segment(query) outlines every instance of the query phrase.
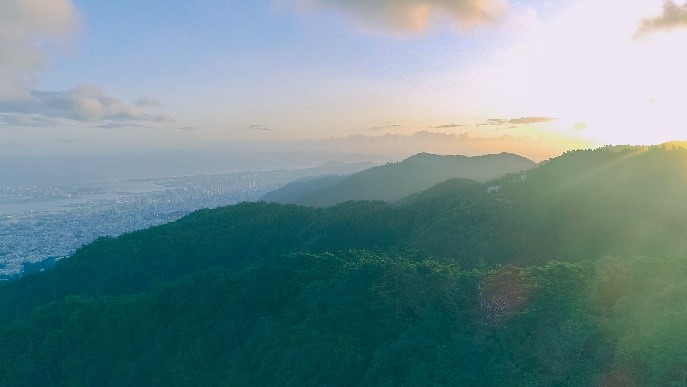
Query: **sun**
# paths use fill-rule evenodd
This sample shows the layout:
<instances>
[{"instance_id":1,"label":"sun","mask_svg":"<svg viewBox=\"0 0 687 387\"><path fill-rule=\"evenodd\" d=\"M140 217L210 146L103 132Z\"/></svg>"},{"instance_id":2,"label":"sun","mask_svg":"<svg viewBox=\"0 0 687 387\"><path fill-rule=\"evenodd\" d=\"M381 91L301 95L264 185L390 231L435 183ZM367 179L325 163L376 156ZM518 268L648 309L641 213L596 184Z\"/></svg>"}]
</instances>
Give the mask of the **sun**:
<instances>
[{"instance_id":1,"label":"sun","mask_svg":"<svg viewBox=\"0 0 687 387\"><path fill-rule=\"evenodd\" d=\"M683 95L687 87L687 55L680 55L675 47L682 47L687 39L687 31L673 30L651 34L637 39L636 34L643 18L660 12L661 3L652 1L632 2L613 0L589 0L575 4L556 18L542 23L525 38L497 54L488 68L476 70L477 95L489 101L492 111L502 111L509 115L543 115L560 118L548 126L551 130L583 138L599 144L654 144L687 137L687 127L683 122Z\"/></svg>"}]
</instances>

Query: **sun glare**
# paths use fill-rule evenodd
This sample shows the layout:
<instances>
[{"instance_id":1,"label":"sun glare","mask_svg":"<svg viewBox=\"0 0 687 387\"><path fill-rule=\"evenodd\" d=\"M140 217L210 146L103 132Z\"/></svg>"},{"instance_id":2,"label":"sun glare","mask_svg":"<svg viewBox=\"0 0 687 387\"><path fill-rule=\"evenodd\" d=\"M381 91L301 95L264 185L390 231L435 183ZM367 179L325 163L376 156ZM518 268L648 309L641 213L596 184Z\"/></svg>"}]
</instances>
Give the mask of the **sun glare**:
<instances>
[{"instance_id":1,"label":"sun glare","mask_svg":"<svg viewBox=\"0 0 687 387\"><path fill-rule=\"evenodd\" d=\"M652 144L685 137L685 130L680 124L684 109L680 105L681 95L687 87L687 57L676 55L675 51L687 38L687 33L682 31L659 32L640 37L635 36L643 18L660 12L660 4L622 2L614 0L587 1L574 5L557 18L540 24L525 40L500 53L489 68L475 71L479 80L476 84L483 99L493 101L493 111L507 111L511 114L528 112L560 118L547 126L561 133L582 137L600 144L612 143L627 143Z\"/></svg>"}]
</instances>

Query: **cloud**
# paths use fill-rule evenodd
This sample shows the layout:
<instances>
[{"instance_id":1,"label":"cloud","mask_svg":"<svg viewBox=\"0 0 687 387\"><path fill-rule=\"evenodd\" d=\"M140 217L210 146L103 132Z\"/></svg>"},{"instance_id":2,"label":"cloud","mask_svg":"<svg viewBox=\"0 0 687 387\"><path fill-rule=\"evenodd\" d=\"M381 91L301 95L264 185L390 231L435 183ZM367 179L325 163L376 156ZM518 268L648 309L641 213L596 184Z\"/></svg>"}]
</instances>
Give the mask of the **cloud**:
<instances>
[{"instance_id":1,"label":"cloud","mask_svg":"<svg viewBox=\"0 0 687 387\"><path fill-rule=\"evenodd\" d=\"M199 130L204 128L201 126L197 126L197 125L195 126L189 126L179 127L178 130L187 131L194 131Z\"/></svg>"},{"instance_id":2,"label":"cloud","mask_svg":"<svg viewBox=\"0 0 687 387\"><path fill-rule=\"evenodd\" d=\"M145 97L140 99L135 102L135 106L140 107L158 107L161 105L160 101L154 98Z\"/></svg>"},{"instance_id":3,"label":"cloud","mask_svg":"<svg viewBox=\"0 0 687 387\"><path fill-rule=\"evenodd\" d=\"M497 119L493 118L491 119L487 119L485 123L479 124L480 126L487 125L503 125L508 123L510 121L507 119Z\"/></svg>"},{"instance_id":4,"label":"cloud","mask_svg":"<svg viewBox=\"0 0 687 387\"><path fill-rule=\"evenodd\" d=\"M106 121L112 123L168 123L174 120L165 115L154 115L146 113L137 106L125 103L121 100L106 94L96 87L92 86L80 86L66 92L54 92L31 90L27 98L8 101L0 101L0 113L5 113L3 121L7 124L11 122L15 125L21 125L24 121L28 127L37 120L56 123L64 119L86 123L101 122Z\"/></svg>"},{"instance_id":5,"label":"cloud","mask_svg":"<svg viewBox=\"0 0 687 387\"><path fill-rule=\"evenodd\" d=\"M252 124L247 127L248 130L268 131L272 130L272 129L263 125L256 124Z\"/></svg>"},{"instance_id":6,"label":"cloud","mask_svg":"<svg viewBox=\"0 0 687 387\"><path fill-rule=\"evenodd\" d=\"M556 120L556 118L550 117L522 117L520 118L512 119L508 120L509 125L510 124L517 124L515 125L524 124L530 124L543 123L552 121Z\"/></svg>"},{"instance_id":7,"label":"cloud","mask_svg":"<svg viewBox=\"0 0 687 387\"><path fill-rule=\"evenodd\" d=\"M533 116L531 117L523 117L510 119L494 118L487 119L485 122L477 124L477 126L502 126L509 125L507 129L512 129L516 128L520 125L529 125L533 124L544 123L556 120L558 118L549 117L545 117Z\"/></svg>"},{"instance_id":8,"label":"cloud","mask_svg":"<svg viewBox=\"0 0 687 387\"><path fill-rule=\"evenodd\" d=\"M78 16L75 8L70 0L51 0L37 1L15 0L0 0L0 100L14 99L26 94L27 89L33 82L38 74L47 67L44 51L46 44L58 45L73 34L78 24Z\"/></svg>"},{"instance_id":9,"label":"cloud","mask_svg":"<svg viewBox=\"0 0 687 387\"><path fill-rule=\"evenodd\" d=\"M492 119L488 119L484 122L480 123L477 124L478 128L480 126L501 126L506 125L510 122L509 121L508 119L502 119L490 118Z\"/></svg>"},{"instance_id":10,"label":"cloud","mask_svg":"<svg viewBox=\"0 0 687 387\"><path fill-rule=\"evenodd\" d=\"M63 125L65 123L61 123L57 120L39 115L21 114L0 114L0 125L15 126L40 127L51 127Z\"/></svg>"},{"instance_id":11,"label":"cloud","mask_svg":"<svg viewBox=\"0 0 687 387\"><path fill-rule=\"evenodd\" d=\"M434 129L447 129L454 128L463 127L466 125L458 124L442 124L444 125L440 125L432 127Z\"/></svg>"},{"instance_id":12,"label":"cloud","mask_svg":"<svg viewBox=\"0 0 687 387\"><path fill-rule=\"evenodd\" d=\"M656 17L642 20L641 24L635 35L635 40L648 34L682 27L687 29L687 3L681 6L679 6L672 1L669 0L664 2L662 15Z\"/></svg>"},{"instance_id":13,"label":"cloud","mask_svg":"<svg viewBox=\"0 0 687 387\"><path fill-rule=\"evenodd\" d=\"M390 124L392 125L378 126L374 126L366 128L365 130L370 131L380 131L386 129L391 129L403 127L403 125L399 124Z\"/></svg>"},{"instance_id":14,"label":"cloud","mask_svg":"<svg viewBox=\"0 0 687 387\"><path fill-rule=\"evenodd\" d=\"M456 28L462 30L496 22L506 9L506 0L295 0L298 6L302 9L334 8L352 17L355 22L365 28L376 30L390 30L404 32L415 32L425 30L432 22L441 21L442 17L450 19Z\"/></svg>"},{"instance_id":15,"label":"cloud","mask_svg":"<svg viewBox=\"0 0 687 387\"><path fill-rule=\"evenodd\" d=\"M108 121L97 125L95 127L103 129L111 129L130 128L153 129L156 127L151 125L140 124L129 122L116 122Z\"/></svg>"},{"instance_id":16,"label":"cloud","mask_svg":"<svg viewBox=\"0 0 687 387\"><path fill-rule=\"evenodd\" d=\"M81 86L65 92L55 92L32 90L40 74L48 68L45 51L52 47L62 48L69 42L79 23L79 15L71 0L46 0L38 1L16 0L0 0L0 125L43 127L63 125L75 121L83 123L96 123L95 127L138 126L133 123L164 123L173 121L168 116L147 114L143 109L159 106L159 101L151 98L142 98L131 105L109 95L92 86Z\"/></svg>"}]
</instances>

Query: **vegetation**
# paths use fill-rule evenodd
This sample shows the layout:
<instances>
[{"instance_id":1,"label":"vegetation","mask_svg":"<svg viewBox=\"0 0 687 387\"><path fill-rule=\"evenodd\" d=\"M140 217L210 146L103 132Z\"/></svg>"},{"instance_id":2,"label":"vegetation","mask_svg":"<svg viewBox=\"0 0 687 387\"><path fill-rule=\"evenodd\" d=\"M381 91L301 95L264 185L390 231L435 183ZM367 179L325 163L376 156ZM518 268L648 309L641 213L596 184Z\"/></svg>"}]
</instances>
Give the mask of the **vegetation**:
<instances>
[{"instance_id":1,"label":"vegetation","mask_svg":"<svg viewBox=\"0 0 687 387\"><path fill-rule=\"evenodd\" d=\"M0 383L4 385L407 385L684 385L687 381L687 335L684 302L687 297L687 259L678 257L624 259L608 258L592 263L567 264L552 262L542 267L525 268L503 267L465 271L451 262L375 254L363 251L351 251L334 254L296 254L273 260L270 265L257 265L237 270L212 270L140 295L102 298L71 297L38 309L28 318L0 333Z\"/></svg>"},{"instance_id":2,"label":"vegetation","mask_svg":"<svg viewBox=\"0 0 687 387\"><path fill-rule=\"evenodd\" d=\"M115 238L101 238L45 271L0 284L0 385L623 385L687 385L687 365L687 211L687 150L674 147L633 148L625 147L567 153L532 170L485 183L464 179L449 180L391 204L379 201L350 201L326 209L259 202L196 212L176 222Z\"/></svg>"},{"instance_id":3,"label":"vegetation","mask_svg":"<svg viewBox=\"0 0 687 387\"><path fill-rule=\"evenodd\" d=\"M296 180L280 188L265 194L261 199L262 201L289 204L290 203L294 203L304 196L336 185L340 183L349 176L343 175L321 175L323 176L309 177Z\"/></svg>"},{"instance_id":4,"label":"vegetation","mask_svg":"<svg viewBox=\"0 0 687 387\"><path fill-rule=\"evenodd\" d=\"M422 153L397 163L391 163L361 171L343 179L327 176L312 180L296 182L266 195L263 200L314 206L329 206L351 200L377 200L391 202L398 200L406 196L429 188L436 184L452 178L463 178L484 182L499 178L509 173L515 173L535 167L535 163L521 156L506 153L474 157L458 156L441 156Z\"/></svg>"}]
</instances>

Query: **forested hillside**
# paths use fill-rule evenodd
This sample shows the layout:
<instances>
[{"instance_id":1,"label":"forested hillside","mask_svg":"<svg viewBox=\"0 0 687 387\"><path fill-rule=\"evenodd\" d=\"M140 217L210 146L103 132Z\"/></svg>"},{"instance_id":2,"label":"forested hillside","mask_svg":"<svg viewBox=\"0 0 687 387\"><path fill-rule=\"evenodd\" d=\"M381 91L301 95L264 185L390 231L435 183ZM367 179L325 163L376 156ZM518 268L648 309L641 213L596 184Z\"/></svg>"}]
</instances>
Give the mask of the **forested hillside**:
<instances>
[{"instance_id":1,"label":"forested hillside","mask_svg":"<svg viewBox=\"0 0 687 387\"><path fill-rule=\"evenodd\" d=\"M685 302L687 298L687 256L633 259L606 258L592 263L565 264L552 262L542 267L462 270L453 262L351 251L324 255L296 254L273 260L269 265L254 265L238 270L215 269L139 295L102 298L71 297L38 309L31 317L0 332L0 384L5 385L333 385L509 385L684 385L687 381L687 340Z\"/></svg>"},{"instance_id":2,"label":"forested hillside","mask_svg":"<svg viewBox=\"0 0 687 387\"><path fill-rule=\"evenodd\" d=\"M260 199L263 201L288 204L286 203L294 203L305 195L327 188L331 187L345 180L349 176L343 175L325 175L321 176L311 177L296 180L280 188L266 194Z\"/></svg>"},{"instance_id":3,"label":"forested hillside","mask_svg":"<svg viewBox=\"0 0 687 387\"><path fill-rule=\"evenodd\" d=\"M484 182L502 177L507 174L520 172L534 167L535 163L521 156L506 153L473 157L459 156L442 156L425 153L421 153L397 163L390 163L359 172L338 181L328 176L317 179L295 183L265 195L264 200L313 206L329 206L351 200L376 200L392 202L411 194L425 190L443 181L454 178L463 178Z\"/></svg>"},{"instance_id":4,"label":"forested hillside","mask_svg":"<svg viewBox=\"0 0 687 387\"><path fill-rule=\"evenodd\" d=\"M193 213L179 221L115 238L101 238L48 270L0 285L0 385L152 385L187 384L225 385L686 385L687 345L687 239L687 149L663 146L611 148L566 153L531 170L487 182L453 178L392 203L377 201L349 201L326 209L269 203L249 203Z\"/></svg>"}]
</instances>

